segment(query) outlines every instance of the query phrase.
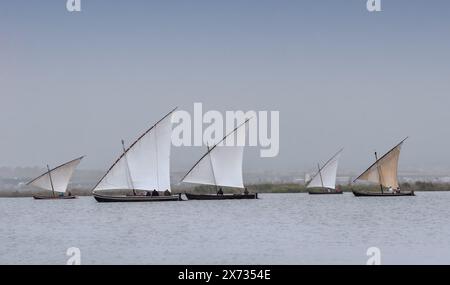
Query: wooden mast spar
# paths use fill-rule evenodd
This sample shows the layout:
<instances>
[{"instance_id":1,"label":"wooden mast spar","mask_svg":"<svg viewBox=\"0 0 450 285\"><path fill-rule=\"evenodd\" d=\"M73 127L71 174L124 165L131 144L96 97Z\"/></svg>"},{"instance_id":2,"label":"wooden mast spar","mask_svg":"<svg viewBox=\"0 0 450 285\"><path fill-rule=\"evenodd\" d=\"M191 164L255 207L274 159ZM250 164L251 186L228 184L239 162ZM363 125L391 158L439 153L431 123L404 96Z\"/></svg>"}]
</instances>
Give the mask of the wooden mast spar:
<instances>
[{"instance_id":1,"label":"wooden mast spar","mask_svg":"<svg viewBox=\"0 0 450 285\"><path fill-rule=\"evenodd\" d=\"M52 194L54 198L55 196L55 194L53 182L51 174L51 171L49 166L47 163L47 168L50 182L52 190Z\"/></svg>"}]
</instances>

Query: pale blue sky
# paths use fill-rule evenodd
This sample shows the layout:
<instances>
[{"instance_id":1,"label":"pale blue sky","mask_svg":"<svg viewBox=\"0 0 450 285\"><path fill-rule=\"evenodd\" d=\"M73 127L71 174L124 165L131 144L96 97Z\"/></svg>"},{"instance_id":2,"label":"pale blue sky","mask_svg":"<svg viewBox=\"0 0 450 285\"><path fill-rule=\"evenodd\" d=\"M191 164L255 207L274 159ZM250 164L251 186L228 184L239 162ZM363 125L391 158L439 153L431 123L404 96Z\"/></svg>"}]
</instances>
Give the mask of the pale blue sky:
<instances>
[{"instance_id":1,"label":"pale blue sky","mask_svg":"<svg viewBox=\"0 0 450 285\"><path fill-rule=\"evenodd\" d=\"M408 134L411 138L405 146L401 161L403 169L450 168L450 132L448 126L450 118L450 1L382 0L383 12L370 14L365 7L365 0L293 1L258 0L234 1L120 1L82 0L82 13L70 13L65 10L65 0L43 1L27 1L19 0L0 3L0 144L0 165L25 166L55 164L82 154L88 155L81 168L106 169L120 152L120 138L131 140L174 106L191 111L194 102L203 102L205 108L219 110L279 110L281 122L281 149L279 157L272 159L258 159L258 149L248 149L245 164L246 170L303 170L325 160L342 146L346 148L342 158L342 167L357 172L372 162L374 149L384 152ZM173 151L174 170L184 170L195 160L202 150L181 148Z\"/></svg>"}]
</instances>

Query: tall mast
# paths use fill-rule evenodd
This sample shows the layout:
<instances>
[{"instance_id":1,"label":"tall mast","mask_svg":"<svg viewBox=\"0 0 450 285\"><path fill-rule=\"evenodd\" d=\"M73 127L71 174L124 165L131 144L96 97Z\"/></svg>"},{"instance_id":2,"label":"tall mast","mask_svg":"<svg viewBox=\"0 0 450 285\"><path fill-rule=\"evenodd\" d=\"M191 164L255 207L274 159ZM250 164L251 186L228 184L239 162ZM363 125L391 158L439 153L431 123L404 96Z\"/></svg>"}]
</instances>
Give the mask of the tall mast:
<instances>
[{"instance_id":1,"label":"tall mast","mask_svg":"<svg viewBox=\"0 0 450 285\"><path fill-rule=\"evenodd\" d=\"M318 172L321 180L322 188L324 188L323 178L322 178L320 165L318 162Z\"/></svg>"},{"instance_id":2,"label":"tall mast","mask_svg":"<svg viewBox=\"0 0 450 285\"><path fill-rule=\"evenodd\" d=\"M129 168L128 160L126 154L126 152L125 143L123 139L122 140L123 153L127 169L127 174L130 184L131 188L132 186L133 195L136 195L136 191L135 190L133 180L132 182L131 172Z\"/></svg>"},{"instance_id":3,"label":"tall mast","mask_svg":"<svg viewBox=\"0 0 450 285\"><path fill-rule=\"evenodd\" d=\"M54 187L51 175L51 173L49 165L47 165L47 168L50 182L52 190L53 197L55 197L55 194Z\"/></svg>"},{"instance_id":4,"label":"tall mast","mask_svg":"<svg viewBox=\"0 0 450 285\"><path fill-rule=\"evenodd\" d=\"M214 168L212 161L212 158L210 154L208 154L211 168L212 169L214 181L216 193L217 193L218 187L216 178ZM207 153L210 153L210 149L208 144L207 147Z\"/></svg>"},{"instance_id":5,"label":"tall mast","mask_svg":"<svg viewBox=\"0 0 450 285\"><path fill-rule=\"evenodd\" d=\"M381 170L378 164L378 158L376 150L375 153L375 157L377 166L377 170L379 177L380 187L382 195L384 193L383 189L382 180Z\"/></svg>"},{"instance_id":6,"label":"tall mast","mask_svg":"<svg viewBox=\"0 0 450 285\"><path fill-rule=\"evenodd\" d=\"M159 169L158 152L158 146L157 133L158 133L156 128L155 131L155 149L156 153L155 157L156 163L156 179L157 191L161 190L159 184ZM164 188L163 191L165 191Z\"/></svg>"}]
</instances>

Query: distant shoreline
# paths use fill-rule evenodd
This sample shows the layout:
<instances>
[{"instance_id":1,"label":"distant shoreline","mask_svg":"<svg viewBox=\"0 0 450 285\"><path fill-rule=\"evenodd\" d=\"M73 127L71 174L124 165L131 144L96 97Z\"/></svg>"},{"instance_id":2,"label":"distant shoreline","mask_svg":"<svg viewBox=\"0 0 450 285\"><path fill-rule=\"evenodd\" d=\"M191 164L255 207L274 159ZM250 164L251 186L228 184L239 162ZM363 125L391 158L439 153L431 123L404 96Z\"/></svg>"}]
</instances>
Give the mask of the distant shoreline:
<instances>
[{"instance_id":1,"label":"distant shoreline","mask_svg":"<svg viewBox=\"0 0 450 285\"><path fill-rule=\"evenodd\" d=\"M254 185L249 185L248 188L250 192L267 193L306 193L311 190L314 190L314 188L306 188L305 185L295 184L258 184ZM401 183L399 188L403 191L428 192L446 191L450 191L450 183L440 183L424 182L419 181L412 183ZM339 184L336 188L341 190L344 192L351 192L354 190L365 191L369 191L380 192L380 186L371 184L357 184L345 185Z\"/></svg>"},{"instance_id":2,"label":"distant shoreline","mask_svg":"<svg viewBox=\"0 0 450 285\"><path fill-rule=\"evenodd\" d=\"M248 191L252 193L273 193L277 194L290 193L306 193L310 190L314 190L314 188L306 188L304 184L284 183L264 183L262 184L249 184L247 187ZM419 181L414 183L401 183L400 186L401 190L405 191L426 192L443 192L450 191L450 183L443 183L421 182ZM17 197L30 197L37 194L47 194L49 193L44 191L22 190L21 189L12 191L4 190L0 191L0 198ZM354 190L379 192L380 190L379 185L352 184L354 185L339 185L336 187L344 192L351 192ZM213 186L196 186L198 187L182 188L173 187L172 192L175 194L189 192L203 194L216 192L216 188ZM82 189L70 188L71 194L78 196L92 196L91 189ZM244 189L235 189L223 187L224 192L229 193L242 193Z\"/></svg>"}]
</instances>

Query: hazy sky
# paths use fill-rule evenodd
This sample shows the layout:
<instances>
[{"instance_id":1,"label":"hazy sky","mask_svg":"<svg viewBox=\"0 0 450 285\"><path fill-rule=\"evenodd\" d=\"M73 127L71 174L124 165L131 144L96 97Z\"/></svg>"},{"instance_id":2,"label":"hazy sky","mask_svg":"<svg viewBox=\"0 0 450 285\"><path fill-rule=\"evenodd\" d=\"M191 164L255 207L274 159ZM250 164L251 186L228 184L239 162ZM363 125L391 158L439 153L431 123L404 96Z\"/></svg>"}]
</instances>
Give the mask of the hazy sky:
<instances>
[{"instance_id":1,"label":"hazy sky","mask_svg":"<svg viewBox=\"0 0 450 285\"><path fill-rule=\"evenodd\" d=\"M373 150L384 152L407 135L411 137L402 151L401 169L450 169L450 1L382 0L383 13L369 13L366 9L366 0L318 1L283 0L133 1L82 0L82 13L68 13L65 8L65 0L43 1L15 1L0 2L0 166L15 166L54 165L84 154L88 157L79 167L86 169L106 169L119 155L121 138L131 141L163 115L175 106L191 111L195 102L203 102L205 109L224 110L280 110L280 155L276 158L259 159L259 149L249 148L245 156L245 170L302 170L314 167L317 161L324 161L341 147L346 147L341 161L342 169L362 171L373 161ZM186 170L204 149L197 148L173 149L172 161L175 170Z\"/></svg>"}]
</instances>

